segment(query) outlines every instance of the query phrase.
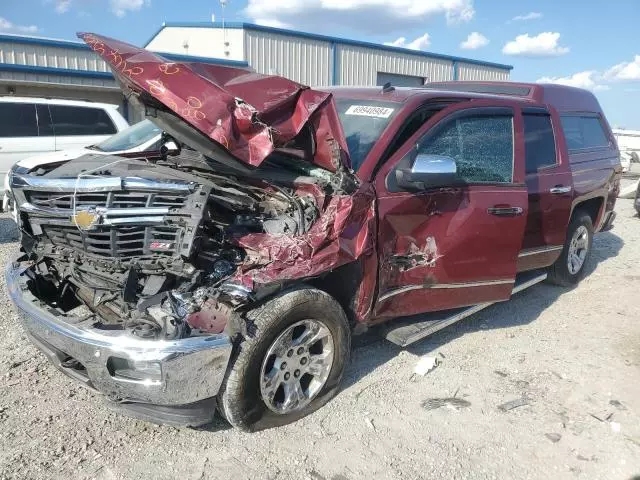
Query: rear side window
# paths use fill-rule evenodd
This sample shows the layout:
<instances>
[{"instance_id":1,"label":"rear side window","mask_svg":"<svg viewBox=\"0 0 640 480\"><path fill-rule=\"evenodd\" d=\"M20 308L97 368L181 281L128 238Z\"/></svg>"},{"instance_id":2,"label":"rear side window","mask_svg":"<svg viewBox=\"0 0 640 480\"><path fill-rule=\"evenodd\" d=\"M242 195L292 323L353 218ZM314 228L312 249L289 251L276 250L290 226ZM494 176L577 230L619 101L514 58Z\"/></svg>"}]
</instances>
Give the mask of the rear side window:
<instances>
[{"instance_id":1,"label":"rear side window","mask_svg":"<svg viewBox=\"0 0 640 480\"><path fill-rule=\"evenodd\" d=\"M556 164L556 151L554 135L550 116L547 114L530 114L524 113L524 120L525 146L525 155L526 173L533 173L544 167L552 166Z\"/></svg>"},{"instance_id":2,"label":"rear side window","mask_svg":"<svg viewBox=\"0 0 640 480\"><path fill-rule=\"evenodd\" d=\"M56 136L74 136L97 135L110 135L116 133L116 129L110 117L104 110L96 108L58 105L50 105L50 110Z\"/></svg>"},{"instance_id":3,"label":"rear side window","mask_svg":"<svg viewBox=\"0 0 640 480\"><path fill-rule=\"evenodd\" d=\"M567 141L567 146L569 150L576 150L608 147L610 143L606 133L599 118L595 116L563 115L561 118L562 127Z\"/></svg>"},{"instance_id":4,"label":"rear side window","mask_svg":"<svg viewBox=\"0 0 640 480\"><path fill-rule=\"evenodd\" d=\"M509 115L474 115L457 118L449 121L440 128L436 133L421 144L418 153L441 155L451 157L456 161L458 177L466 183L511 183L513 176L513 117Z\"/></svg>"},{"instance_id":5,"label":"rear side window","mask_svg":"<svg viewBox=\"0 0 640 480\"><path fill-rule=\"evenodd\" d=\"M38 129L36 115L36 109L34 104L18 103L0 103L0 137L6 138L9 137L38 137Z\"/></svg>"}]
</instances>

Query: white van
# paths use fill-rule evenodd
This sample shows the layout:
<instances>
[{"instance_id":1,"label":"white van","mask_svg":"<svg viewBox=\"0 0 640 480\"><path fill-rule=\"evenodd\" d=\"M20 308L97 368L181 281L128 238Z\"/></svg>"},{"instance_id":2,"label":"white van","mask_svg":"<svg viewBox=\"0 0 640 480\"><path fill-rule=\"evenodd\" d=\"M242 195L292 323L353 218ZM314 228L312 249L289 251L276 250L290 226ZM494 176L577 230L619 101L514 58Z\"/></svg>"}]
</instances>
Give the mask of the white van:
<instances>
[{"instance_id":1,"label":"white van","mask_svg":"<svg viewBox=\"0 0 640 480\"><path fill-rule=\"evenodd\" d=\"M0 100L0 175L4 176L16 162L27 157L48 152L78 148L97 143L128 127L128 123L117 110L117 105L80 101L4 96Z\"/></svg>"}]
</instances>

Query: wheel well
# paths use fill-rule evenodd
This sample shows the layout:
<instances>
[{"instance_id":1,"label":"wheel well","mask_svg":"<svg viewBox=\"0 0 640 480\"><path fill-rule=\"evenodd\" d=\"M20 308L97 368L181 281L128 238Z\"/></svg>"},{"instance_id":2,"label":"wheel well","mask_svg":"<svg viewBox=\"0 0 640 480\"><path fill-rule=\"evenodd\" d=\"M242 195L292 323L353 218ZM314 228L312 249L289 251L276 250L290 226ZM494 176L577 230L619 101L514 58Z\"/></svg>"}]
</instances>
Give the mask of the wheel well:
<instances>
[{"instance_id":1,"label":"wheel well","mask_svg":"<svg viewBox=\"0 0 640 480\"><path fill-rule=\"evenodd\" d=\"M604 203L604 197L596 197L591 199L584 201L578 204L574 208L574 214L579 210L587 213L590 215L594 228L597 228L597 223L599 216L601 210Z\"/></svg>"},{"instance_id":2,"label":"wheel well","mask_svg":"<svg viewBox=\"0 0 640 480\"><path fill-rule=\"evenodd\" d=\"M356 322L355 315L355 297L361 284L364 274L363 266L359 260L342 266L321 277L306 281L312 286L329 294L340 304L348 318L350 324L353 326Z\"/></svg>"}]
</instances>

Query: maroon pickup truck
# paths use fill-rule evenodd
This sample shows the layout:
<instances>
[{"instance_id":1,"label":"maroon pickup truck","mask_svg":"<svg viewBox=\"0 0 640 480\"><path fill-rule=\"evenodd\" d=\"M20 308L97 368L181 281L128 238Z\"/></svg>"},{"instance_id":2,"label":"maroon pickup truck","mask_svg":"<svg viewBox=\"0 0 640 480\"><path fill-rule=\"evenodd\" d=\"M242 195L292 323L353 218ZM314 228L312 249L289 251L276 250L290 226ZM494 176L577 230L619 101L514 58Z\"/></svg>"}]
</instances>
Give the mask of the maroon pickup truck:
<instances>
[{"instance_id":1,"label":"maroon pickup truck","mask_svg":"<svg viewBox=\"0 0 640 480\"><path fill-rule=\"evenodd\" d=\"M226 67L169 62L156 54L104 37L83 33L82 38L111 65L126 95L180 147L155 158L138 159L89 155L46 169L12 172L10 180L22 236L22 254L6 268L8 289L30 338L57 368L137 417L174 424L197 425L210 421L216 409L233 425L249 431L285 424L316 410L336 394L349 357L351 335L380 323L386 338L402 347L545 279L566 286L577 283L584 273L595 232L611 228L621 171L616 144L596 98L587 91L555 85L450 82L409 89L391 87L311 89L284 79Z\"/></svg>"}]
</instances>

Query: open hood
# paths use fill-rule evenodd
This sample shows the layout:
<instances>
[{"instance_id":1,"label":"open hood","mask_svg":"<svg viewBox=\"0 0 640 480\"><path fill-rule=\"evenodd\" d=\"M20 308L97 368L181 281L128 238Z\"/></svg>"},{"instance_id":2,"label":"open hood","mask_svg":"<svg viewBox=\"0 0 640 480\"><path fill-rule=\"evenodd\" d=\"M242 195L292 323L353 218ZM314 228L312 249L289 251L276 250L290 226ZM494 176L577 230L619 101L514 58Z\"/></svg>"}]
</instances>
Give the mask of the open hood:
<instances>
[{"instance_id":1,"label":"open hood","mask_svg":"<svg viewBox=\"0 0 640 480\"><path fill-rule=\"evenodd\" d=\"M172 62L155 53L110 38L87 33L77 34L109 64L125 93L136 103L140 102L158 125L181 141L211 158L237 170L245 171L259 166L274 150L279 149L298 161L309 162L333 172L343 167L350 168L346 141L331 93L317 91L281 77L257 74L248 70L202 63Z\"/></svg>"}]
</instances>

